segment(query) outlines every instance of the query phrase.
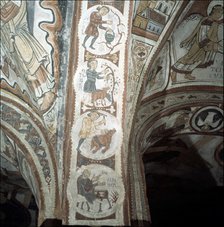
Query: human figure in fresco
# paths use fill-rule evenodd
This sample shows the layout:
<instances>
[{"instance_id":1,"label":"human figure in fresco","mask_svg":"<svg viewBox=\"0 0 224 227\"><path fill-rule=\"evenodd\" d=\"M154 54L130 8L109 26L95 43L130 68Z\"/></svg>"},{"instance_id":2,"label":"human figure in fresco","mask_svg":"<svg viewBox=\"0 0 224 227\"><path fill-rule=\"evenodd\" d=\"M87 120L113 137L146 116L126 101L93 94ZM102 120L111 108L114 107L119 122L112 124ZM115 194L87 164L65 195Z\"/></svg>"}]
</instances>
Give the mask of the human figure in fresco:
<instances>
[{"instance_id":1,"label":"human figure in fresco","mask_svg":"<svg viewBox=\"0 0 224 227\"><path fill-rule=\"evenodd\" d=\"M97 72L96 70L98 63L99 62L95 59L93 58L89 60L87 64L88 69L86 71L87 80L85 81L84 86L84 92L91 93L96 91L97 90L96 87L96 80L98 79L102 79L105 77L101 77L100 74L104 73L102 72Z\"/></svg>"},{"instance_id":2,"label":"human figure in fresco","mask_svg":"<svg viewBox=\"0 0 224 227\"><path fill-rule=\"evenodd\" d=\"M77 180L78 194L84 196L87 201L86 202L88 212L90 209L90 207L88 203L93 204L94 200L96 199L95 188L98 184L98 180L100 176L94 176L92 177L94 178L90 179L91 172L87 169L84 169L82 173L78 178ZM81 207L82 210L83 208L84 202L82 202ZM79 203L76 205L79 206Z\"/></svg>"},{"instance_id":3,"label":"human figure in fresco","mask_svg":"<svg viewBox=\"0 0 224 227\"><path fill-rule=\"evenodd\" d=\"M55 96L53 91L55 84L54 78L48 71L46 67L50 63L48 54L41 44L37 40L29 31L27 22L26 1L0 0L1 8L0 14L1 26L1 50L5 59L9 59L16 67L15 73L26 80L33 90L42 111L47 110L51 104Z\"/></svg>"},{"instance_id":4,"label":"human figure in fresco","mask_svg":"<svg viewBox=\"0 0 224 227\"><path fill-rule=\"evenodd\" d=\"M105 126L106 122L105 117L100 121L97 122L98 118L99 120L100 115L98 112L94 111L93 111L89 113L88 113L86 117L84 117L82 123L82 127L79 133L80 140L79 141L77 149L77 150L80 154L81 152L80 148L82 144L85 140L86 138L90 138L93 137L97 143L98 143L101 148L102 146L99 140L98 139L97 135L95 135L97 130L97 127L104 124Z\"/></svg>"},{"instance_id":5,"label":"human figure in fresco","mask_svg":"<svg viewBox=\"0 0 224 227\"><path fill-rule=\"evenodd\" d=\"M189 37L180 43L180 47L182 48L184 47L189 49L188 53L179 59L171 68L173 71L171 74L171 78L174 83L176 80L176 73L180 73L185 74L185 79L191 80L195 80L195 77L191 75L192 71L196 68L205 68L213 64L215 59L216 53L222 49L221 44L222 40L218 40L218 30L219 24L223 23L222 17L223 17L223 5L215 5L212 9L208 16L203 18L202 19Z\"/></svg>"},{"instance_id":6,"label":"human figure in fresco","mask_svg":"<svg viewBox=\"0 0 224 227\"><path fill-rule=\"evenodd\" d=\"M109 13L109 8L106 6L99 6L98 8L97 6L97 11L92 12L90 16L90 20L88 25L85 31L86 36L85 37L82 45L83 45L84 48L86 48L85 44L87 40L91 37L93 37L90 46L90 48L95 49L93 46L93 45L98 37L99 37L99 28L104 30L108 29L102 25L105 24L112 24L112 21L103 21L102 17Z\"/></svg>"}]
</instances>

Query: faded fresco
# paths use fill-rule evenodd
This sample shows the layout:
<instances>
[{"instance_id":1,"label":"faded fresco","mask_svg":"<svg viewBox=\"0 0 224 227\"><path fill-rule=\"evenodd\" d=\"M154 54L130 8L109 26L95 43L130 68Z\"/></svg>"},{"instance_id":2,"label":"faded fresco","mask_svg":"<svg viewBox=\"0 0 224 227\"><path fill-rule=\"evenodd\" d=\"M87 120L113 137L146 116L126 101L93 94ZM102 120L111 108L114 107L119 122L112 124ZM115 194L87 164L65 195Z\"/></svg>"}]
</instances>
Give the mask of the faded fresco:
<instances>
[{"instance_id":1,"label":"faded fresco","mask_svg":"<svg viewBox=\"0 0 224 227\"><path fill-rule=\"evenodd\" d=\"M0 0L1 44L0 73L1 75L1 128L6 133L5 144L9 145L9 137L15 140L15 159L9 161L16 162L19 170L32 191L40 210L38 219L39 225L47 218L55 216L55 208L57 203L56 198L58 195L57 189L58 181L52 143L49 143L49 134L51 139L56 130L55 122L58 118L51 119L51 122L44 115L54 110L57 94L59 73L58 68L58 45L55 33L60 29L60 14L58 10L57 5L50 1ZM50 123L53 127L49 133ZM10 156L14 154L9 154L5 154Z\"/></svg>"},{"instance_id":2,"label":"faded fresco","mask_svg":"<svg viewBox=\"0 0 224 227\"><path fill-rule=\"evenodd\" d=\"M133 23L133 32L134 34L144 36L155 41L157 41L169 20L171 16L174 11L176 4L176 0L162 1L151 0L149 1L140 0L135 2L135 11Z\"/></svg>"},{"instance_id":3,"label":"faded fresco","mask_svg":"<svg viewBox=\"0 0 224 227\"><path fill-rule=\"evenodd\" d=\"M82 46L92 54L103 55L117 52L122 44L126 38L127 34L125 32L126 28L124 22L123 24L123 19L124 15L117 9L115 7L111 8L105 5L103 6L98 5L88 8L88 15L83 15L82 22L82 27L80 27L79 33L82 37Z\"/></svg>"},{"instance_id":4,"label":"faded fresco","mask_svg":"<svg viewBox=\"0 0 224 227\"><path fill-rule=\"evenodd\" d=\"M178 141L185 141L185 146L180 154L184 156L184 149L194 150L203 161L218 185L223 185L223 174L221 156L223 145L219 144L223 137L223 85L223 1L203 1L203 8L202 1L196 1L190 3L179 17L170 38L166 42L161 48L150 66L143 83L144 91L141 97L141 103L136 113L136 121L131 138L132 165L137 173L132 176L132 180L140 178L141 174L135 166L135 163L140 160L135 150L141 151L142 156L146 151L149 155L156 151L167 151L170 141L175 147ZM131 193L137 198L141 198L133 186ZM158 167L153 163L151 168L162 172L162 168ZM143 208L136 206L135 210L143 210ZM179 164L174 168L180 168Z\"/></svg>"},{"instance_id":5,"label":"faded fresco","mask_svg":"<svg viewBox=\"0 0 224 227\"><path fill-rule=\"evenodd\" d=\"M193 114L191 121L191 126L195 131L202 132L210 133L217 132L224 127L224 119L223 110L220 108L213 106L209 106L200 109Z\"/></svg>"},{"instance_id":6,"label":"faded fresco","mask_svg":"<svg viewBox=\"0 0 224 227\"><path fill-rule=\"evenodd\" d=\"M39 221L42 222L45 218L53 215L56 202L57 192L56 186L58 181L55 166L56 164L53 157L52 148L50 144L47 144L46 136L46 132L42 132L43 124L37 114L31 113L29 108L26 109L24 113L24 108L14 107L12 103L7 103L7 93L1 91L1 106L0 110L1 116L1 128L6 135L1 137L1 142L6 146L2 145L5 151L3 155L12 163L17 166L25 180L34 194L37 204L41 210L39 216ZM32 171L29 169L32 168Z\"/></svg>"},{"instance_id":7,"label":"faded fresco","mask_svg":"<svg viewBox=\"0 0 224 227\"><path fill-rule=\"evenodd\" d=\"M200 12L192 14L179 23L170 39L166 43L155 62L158 66L153 68L146 77L144 98L157 92L175 87L197 85L207 85L222 86L223 82L223 7L223 3L219 1L212 1L208 4L206 12ZM166 59L167 66L163 65L160 59Z\"/></svg>"},{"instance_id":8,"label":"faded fresco","mask_svg":"<svg viewBox=\"0 0 224 227\"><path fill-rule=\"evenodd\" d=\"M219 1L212 1L207 8L207 12L202 13L207 15L203 17L200 13L191 15L178 26L171 39L171 58L172 60L171 73L170 77L173 84L181 84L185 83L198 84L207 84L220 85L223 81L223 74L222 70L223 60L223 2ZM189 27L192 30L188 30Z\"/></svg>"},{"instance_id":9,"label":"faded fresco","mask_svg":"<svg viewBox=\"0 0 224 227\"><path fill-rule=\"evenodd\" d=\"M131 220L140 225L146 225L151 222L143 168L143 157L145 153L165 151L169 144L165 140L173 142L183 140L187 146L181 148L192 152L194 147L218 185L223 185L223 129L224 125L223 96L223 2L219 0L184 1L170 0L141 0L131 1L101 0L66 1L32 0L0 0L1 46L0 66L1 96L0 100L2 157L21 173L33 193L39 209L38 224L51 217L62 221L62 225L121 226L132 225ZM176 149L178 144L170 143Z\"/></svg>"},{"instance_id":10,"label":"faded fresco","mask_svg":"<svg viewBox=\"0 0 224 227\"><path fill-rule=\"evenodd\" d=\"M81 107L84 112L89 109L95 107L99 108L101 107L105 108L109 112L116 115L116 104L118 100L120 90L122 87L120 76L120 71L117 65L109 60L100 58L96 58L92 56L89 56L84 64L78 69L79 75L76 79L75 85L78 92L82 94ZM118 56L115 61L118 62Z\"/></svg>"},{"instance_id":11,"label":"faded fresco","mask_svg":"<svg viewBox=\"0 0 224 227\"><path fill-rule=\"evenodd\" d=\"M143 99L148 96L151 95L155 94L156 92L161 91L165 89L168 82L169 74L170 61L169 54L169 43L167 42L164 46L160 53L159 57L156 59L154 64L153 71L152 69L148 75L147 74L145 85L146 83L145 91L145 95L144 93Z\"/></svg>"},{"instance_id":12,"label":"faded fresco","mask_svg":"<svg viewBox=\"0 0 224 227\"><path fill-rule=\"evenodd\" d=\"M123 205L125 196L124 180L123 176L121 163L123 135L123 105L124 93L126 41L128 34L129 9L130 5L128 1L118 2L110 2L102 4L92 1L80 1L81 15L78 24L78 38L79 42L78 63L73 78L73 87L75 94L74 116L71 134L72 148L70 167L70 174L67 189L67 193L69 208L69 213L68 224L101 224L122 225L124 221Z\"/></svg>"},{"instance_id":13,"label":"faded fresco","mask_svg":"<svg viewBox=\"0 0 224 227\"><path fill-rule=\"evenodd\" d=\"M129 66L129 71L127 83L127 94L125 132L125 149L130 151L129 143L133 125L134 114L137 110L138 102L141 95L147 98L149 91L152 95L158 92L158 88L161 90L165 88L168 80L167 74L169 73L169 68L166 67L170 61L168 58L169 54L165 51L163 51L166 57L157 55L158 48L161 44L164 36L174 22L178 12L183 10L185 2L180 1L134 1L134 8L132 24L132 34L131 39L132 43L129 49L129 57L130 61ZM146 220L150 222L149 208L147 204L147 199L143 186L144 182L142 174L140 170L141 168L141 159L134 150L129 153L130 157L129 163L131 172L130 177L132 181L137 182L130 187L131 196L133 199L131 210L132 219L137 220ZM154 69L154 64L149 64L155 61L154 57L157 59L156 64L156 69ZM167 44L164 49L168 50Z\"/></svg>"},{"instance_id":14,"label":"faded fresco","mask_svg":"<svg viewBox=\"0 0 224 227\"><path fill-rule=\"evenodd\" d=\"M91 164L86 166L82 166L77 172L77 188L74 189L76 194L78 195L76 207L76 211L80 214L86 217L92 218L94 215L94 218L101 218L106 216L113 215L116 211L122 205L124 194L124 189L122 185L122 179L120 179L112 169L105 166L100 167L96 164Z\"/></svg>"},{"instance_id":15,"label":"faded fresco","mask_svg":"<svg viewBox=\"0 0 224 227\"><path fill-rule=\"evenodd\" d=\"M24 1L2 0L0 4L1 8L1 79L14 89L17 85L20 90L21 96L28 96L31 103L45 113L52 105L55 98L56 86L55 84L58 76L55 72L53 66L54 59L53 48L55 45L51 39L51 43L47 39L48 33L46 24L55 21L53 11L50 11L43 7L46 2L34 1ZM40 21L40 17L46 18L44 23ZM27 12L28 8L32 8L36 10L29 10L29 15Z\"/></svg>"},{"instance_id":16,"label":"faded fresco","mask_svg":"<svg viewBox=\"0 0 224 227\"><path fill-rule=\"evenodd\" d=\"M167 32L174 20L175 16L184 3L180 1L135 1L132 22L133 23L131 41L132 39L132 44L129 50L130 64L127 85L127 96L128 94L126 110L127 115L126 118L127 119L125 132L129 135L131 127L131 124L137 101L140 90L143 86L146 94L144 96L150 95L156 93L158 89L164 89L168 80L167 76L163 74L167 74L169 69L163 65L163 70L160 70L164 56L159 57L162 59L157 59L157 68L150 72L149 64L154 56L162 40L163 35ZM167 57L170 53L166 51L171 48L167 46L163 48L167 50L162 53ZM166 64L164 60L162 64Z\"/></svg>"},{"instance_id":17,"label":"faded fresco","mask_svg":"<svg viewBox=\"0 0 224 227\"><path fill-rule=\"evenodd\" d=\"M101 160L113 156L121 143L122 141L122 133L119 123L116 118L107 113L91 111L86 114L86 113L78 120L75 129L74 127L74 132L80 132L73 138L77 143L76 149L78 153L86 157L87 158L91 158L95 160Z\"/></svg>"}]
</instances>

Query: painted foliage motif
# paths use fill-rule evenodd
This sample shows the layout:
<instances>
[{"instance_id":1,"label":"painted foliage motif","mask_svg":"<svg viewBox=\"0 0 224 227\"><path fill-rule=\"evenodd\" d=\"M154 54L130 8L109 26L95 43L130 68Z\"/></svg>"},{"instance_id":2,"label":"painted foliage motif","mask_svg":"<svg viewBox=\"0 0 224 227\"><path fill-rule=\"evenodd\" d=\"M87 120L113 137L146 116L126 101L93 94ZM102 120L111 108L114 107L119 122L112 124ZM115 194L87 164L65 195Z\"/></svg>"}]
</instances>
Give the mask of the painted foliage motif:
<instances>
[{"instance_id":1,"label":"painted foliage motif","mask_svg":"<svg viewBox=\"0 0 224 227\"><path fill-rule=\"evenodd\" d=\"M140 90L142 80L142 76L146 70L146 66L147 64L148 58L153 48L153 46L149 44L142 41L136 40L138 39L133 39L132 42L131 47L129 50L131 54L130 59L131 59L129 67L129 72L126 89L127 89L126 117L125 130L126 133L129 134L131 127L132 119L138 95L137 96L139 88ZM126 139L128 145L128 136Z\"/></svg>"},{"instance_id":2,"label":"painted foliage motif","mask_svg":"<svg viewBox=\"0 0 224 227\"><path fill-rule=\"evenodd\" d=\"M17 83L22 92L22 96L25 92L29 96L33 104L35 104L44 112L50 108L55 98L55 76L57 76L54 71L53 64L53 47L56 43L50 43L53 45L49 45L49 40L46 38L48 35L41 25L40 21L38 21L38 15L42 18L46 18L45 23L55 22L53 18L55 15L50 11L43 8L42 4L38 1L32 2L33 1L9 0L3 0L0 2L1 12L1 76L4 81L6 81L13 89ZM28 7L33 10L29 10L29 16L27 12Z\"/></svg>"},{"instance_id":3,"label":"painted foliage motif","mask_svg":"<svg viewBox=\"0 0 224 227\"><path fill-rule=\"evenodd\" d=\"M204 17L200 14L193 14L183 21L174 33L172 37L173 50L172 54L171 79L173 83L200 82L211 83L211 82L215 85L219 85L223 80L223 74L222 70L223 60L223 1L211 1L207 9L207 16ZM188 28L192 28L190 32Z\"/></svg>"},{"instance_id":4,"label":"painted foliage motif","mask_svg":"<svg viewBox=\"0 0 224 227\"><path fill-rule=\"evenodd\" d=\"M81 16L78 25L79 52L78 57L78 64L73 79L73 87L75 92L74 121L72 128L72 150L70 168L70 176L67 188L67 193L69 205L69 217L68 224L108 224L108 218L111 225L124 223L123 205L125 193L122 176L121 159L121 147L123 139L122 120L125 71L125 47L128 29L129 5L129 1L122 1L118 3L113 1L100 5L96 2L81 1L80 5L81 9Z\"/></svg>"},{"instance_id":5,"label":"painted foliage motif","mask_svg":"<svg viewBox=\"0 0 224 227\"><path fill-rule=\"evenodd\" d=\"M151 51L153 47L150 45L141 41L136 40L134 39L132 43L131 56L131 62L132 66L130 70L130 75L128 79L128 82L133 83L132 81L138 82L140 79L141 74L144 66ZM130 84L132 85L128 85L131 87L135 90L133 84Z\"/></svg>"},{"instance_id":6,"label":"painted foliage motif","mask_svg":"<svg viewBox=\"0 0 224 227\"><path fill-rule=\"evenodd\" d=\"M8 93L2 92L2 98L0 111L1 117L1 128L7 136L5 138L6 150L5 154L18 163L19 170L24 178L27 182L34 194L40 210L38 219L39 223L43 222L44 218L52 217L54 214L54 210L56 202L57 184L57 174L55 171L55 163L52 154L51 146L46 142L46 134L42 132L43 124L37 114L33 113L28 107L24 113L24 108L20 109L21 105L17 107L7 100ZM9 150L12 145L15 152L14 156ZM18 143L18 147L12 143L12 138ZM28 167L32 165L32 170ZM7 137L11 139L10 141Z\"/></svg>"},{"instance_id":7,"label":"painted foliage motif","mask_svg":"<svg viewBox=\"0 0 224 227\"><path fill-rule=\"evenodd\" d=\"M46 148L46 143L43 138L39 133L39 132L28 118L19 113L10 106L7 105L3 103L1 103L1 110L0 108L1 118L2 122L7 122L11 127L15 129L20 136L28 143L35 155L35 159L37 159L41 167L41 170L47 184L50 185L52 179L51 166L49 162L50 158L48 152L48 148Z\"/></svg>"},{"instance_id":8,"label":"painted foliage motif","mask_svg":"<svg viewBox=\"0 0 224 227\"><path fill-rule=\"evenodd\" d=\"M78 69L80 75L75 79L77 79L75 84L77 92L82 93L81 102L83 112L84 111L93 107L98 108L103 107L107 109L110 113L115 114L116 110L116 104L118 100L119 93L122 87L121 86L120 71L118 67L110 61L105 59L97 58L91 56L84 64L85 65Z\"/></svg>"}]
</instances>

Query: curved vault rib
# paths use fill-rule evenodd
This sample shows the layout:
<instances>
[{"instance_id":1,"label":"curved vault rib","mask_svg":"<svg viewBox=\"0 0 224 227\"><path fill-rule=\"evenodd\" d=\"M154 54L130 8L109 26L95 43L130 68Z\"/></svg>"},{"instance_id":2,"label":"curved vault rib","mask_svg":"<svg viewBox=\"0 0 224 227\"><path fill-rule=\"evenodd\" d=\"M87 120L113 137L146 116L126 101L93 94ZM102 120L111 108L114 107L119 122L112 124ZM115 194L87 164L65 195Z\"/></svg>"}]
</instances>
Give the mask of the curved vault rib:
<instances>
[{"instance_id":1,"label":"curved vault rib","mask_svg":"<svg viewBox=\"0 0 224 227\"><path fill-rule=\"evenodd\" d=\"M43 204L44 209L40 212L39 221L39 225L47 218L58 218L57 209L60 205L58 186L57 167L55 156L52 145L48 141L48 137L45 131L46 129L41 118L36 114L32 112L23 101L4 91L2 91L1 96L2 96L1 105L1 125L4 130L11 138L15 138L23 149L27 151L25 158L32 168L36 168L35 174L36 172L37 181L40 181L42 186L40 186L39 190L42 191L43 203L40 199L41 209Z\"/></svg>"}]
</instances>

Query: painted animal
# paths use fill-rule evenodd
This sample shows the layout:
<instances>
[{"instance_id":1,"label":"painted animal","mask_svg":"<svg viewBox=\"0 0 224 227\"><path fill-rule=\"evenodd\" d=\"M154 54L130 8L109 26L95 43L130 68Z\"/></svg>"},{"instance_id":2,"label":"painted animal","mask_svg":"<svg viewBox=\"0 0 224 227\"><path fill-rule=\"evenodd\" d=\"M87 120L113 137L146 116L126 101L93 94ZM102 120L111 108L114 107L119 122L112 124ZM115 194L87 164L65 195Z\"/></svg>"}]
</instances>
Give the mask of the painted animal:
<instances>
[{"instance_id":1,"label":"painted animal","mask_svg":"<svg viewBox=\"0 0 224 227\"><path fill-rule=\"evenodd\" d=\"M109 195L108 190L95 190L95 192L96 198L100 200L101 201L103 201L105 199L107 200L109 207L108 209L111 209L112 207L111 203L109 199ZM98 212L102 212L102 203L100 203L99 210Z\"/></svg>"},{"instance_id":2,"label":"painted animal","mask_svg":"<svg viewBox=\"0 0 224 227\"><path fill-rule=\"evenodd\" d=\"M104 147L102 151L102 153L104 153L109 149L112 137L116 131L115 129L110 129L112 130L106 130L104 134L98 135L93 137L91 143L91 149L93 153L96 153L100 148Z\"/></svg>"},{"instance_id":3,"label":"painted animal","mask_svg":"<svg viewBox=\"0 0 224 227\"><path fill-rule=\"evenodd\" d=\"M107 93L110 88L108 87L106 87L101 90L97 90L92 93L92 102L94 106L95 104L99 99L101 101L101 105L105 106L106 104L105 98L107 98L110 102L111 100L110 94Z\"/></svg>"}]
</instances>

